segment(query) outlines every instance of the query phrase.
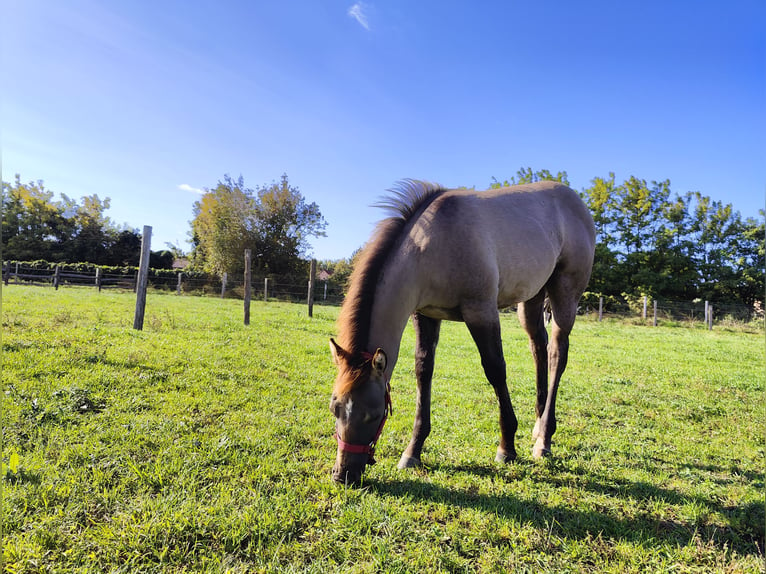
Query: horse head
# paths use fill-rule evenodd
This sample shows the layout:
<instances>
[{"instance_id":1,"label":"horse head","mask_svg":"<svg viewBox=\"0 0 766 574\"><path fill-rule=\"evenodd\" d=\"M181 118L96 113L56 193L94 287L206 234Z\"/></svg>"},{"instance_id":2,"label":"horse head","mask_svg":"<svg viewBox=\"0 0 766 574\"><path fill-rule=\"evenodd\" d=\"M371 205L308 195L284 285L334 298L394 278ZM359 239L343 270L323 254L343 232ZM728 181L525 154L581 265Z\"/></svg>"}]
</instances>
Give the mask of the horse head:
<instances>
[{"instance_id":1,"label":"horse head","mask_svg":"<svg viewBox=\"0 0 766 574\"><path fill-rule=\"evenodd\" d=\"M375 464L374 449L388 415L391 411L389 385L385 375L387 360L385 352L379 348L373 354L365 352L356 354L348 352L331 339L330 344L331 352L338 371L329 408L336 419L336 437L338 445L336 459L332 472L333 479L339 483L356 485L360 483L362 475L367 465Z\"/></svg>"}]
</instances>

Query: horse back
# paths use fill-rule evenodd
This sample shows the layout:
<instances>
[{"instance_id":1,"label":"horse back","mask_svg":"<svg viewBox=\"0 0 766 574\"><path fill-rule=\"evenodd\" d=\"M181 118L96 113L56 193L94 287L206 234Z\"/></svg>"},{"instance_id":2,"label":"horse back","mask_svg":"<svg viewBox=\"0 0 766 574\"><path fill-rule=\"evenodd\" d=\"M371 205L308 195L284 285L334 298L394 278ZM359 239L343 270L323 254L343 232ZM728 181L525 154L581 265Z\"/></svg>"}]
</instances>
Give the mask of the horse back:
<instances>
[{"instance_id":1,"label":"horse back","mask_svg":"<svg viewBox=\"0 0 766 574\"><path fill-rule=\"evenodd\" d=\"M499 308L527 300L537 294L546 284L555 271L584 275L574 282L586 286L592 265L595 233L591 215L577 193L563 184L548 181L478 192L471 190L449 190L433 201L414 223L403 246L411 259L417 260L417 273L421 278L420 308L458 308L465 299L496 298Z\"/></svg>"}]
</instances>

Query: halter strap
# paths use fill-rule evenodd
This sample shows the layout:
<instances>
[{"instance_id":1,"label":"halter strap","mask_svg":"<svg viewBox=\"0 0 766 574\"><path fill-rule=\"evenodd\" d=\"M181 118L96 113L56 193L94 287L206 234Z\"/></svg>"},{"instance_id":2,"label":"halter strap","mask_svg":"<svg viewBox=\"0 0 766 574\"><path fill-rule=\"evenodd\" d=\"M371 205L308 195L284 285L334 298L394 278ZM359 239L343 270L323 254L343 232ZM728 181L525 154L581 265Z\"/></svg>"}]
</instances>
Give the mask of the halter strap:
<instances>
[{"instance_id":1,"label":"halter strap","mask_svg":"<svg viewBox=\"0 0 766 574\"><path fill-rule=\"evenodd\" d=\"M338 444L338 448L342 451L354 454L368 454L368 465L374 465L376 462L374 458L375 448L378 441L382 433L385 424L389 415L393 413L393 409L390 392L390 384L386 381L385 402L385 408L383 417L375 435L372 441L367 444L353 444L342 440L337 431L337 423L336 428L335 437Z\"/></svg>"}]
</instances>

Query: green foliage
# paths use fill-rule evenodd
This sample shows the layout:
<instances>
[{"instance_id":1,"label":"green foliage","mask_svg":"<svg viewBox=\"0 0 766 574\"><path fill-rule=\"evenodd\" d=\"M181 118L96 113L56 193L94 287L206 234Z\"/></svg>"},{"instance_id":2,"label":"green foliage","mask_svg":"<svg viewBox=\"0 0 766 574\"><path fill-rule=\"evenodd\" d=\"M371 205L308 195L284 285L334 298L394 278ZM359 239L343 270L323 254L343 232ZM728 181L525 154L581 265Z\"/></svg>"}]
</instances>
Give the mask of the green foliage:
<instances>
[{"instance_id":1,"label":"green foliage","mask_svg":"<svg viewBox=\"0 0 766 574\"><path fill-rule=\"evenodd\" d=\"M306 203L305 199L298 189L290 186L285 173L279 182L257 188L257 199L255 211L258 240L256 253L259 257L259 265L273 273L287 273L294 272L303 265L301 257L311 248L307 240L312 236L325 236L326 223L316 203Z\"/></svg>"},{"instance_id":2,"label":"green foliage","mask_svg":"<svg viewBox=\"0 0 766 574\"><path fill-rule=\"evenodd\" d=\"M463 324L443 324L434 382L433 429L424 453L425 469L399 472L395 465L410 436L415 402L412 329L407 328L393 384L395 411L378 446L378 464L369 470L362 489L337 488L328 477L336 454L327 402L335 372L326 347L338 313L334 307L316 307L310 320L303 305L253 303L251 327L243 327L240 301L149 295L144 332L132 331L133 295L73 289L54 291L12 285L3 289L3 504L2 523L4 568L10 572L663 572L758 572L764 557L762 367L765 358L762 335L720 330L639 327L580 319L573 332L569 364L560 389L553 458L537 463L530 456L534 408L533 368L526 337L512 313L502 316L509 380L519 422L519 461L503 467L492 462L498 437L496 400L482 373L479 356Z\"/></svg>"},{"instance_id":3,"label":"green foliage","mask_svg":"<svg viewBox=\"0 0 766 574\"><path fill-rule=\"evenodd\" d=\"M175 256L173 252L169 250L156 251L158 252L152 251L150 254L150 260L149 264L150 268L159 269L171 269L175 260Z\"/></svg>"},{"instance_id":4,"label":"green foliage","mask_svg":"<svg viewBox=\"0 0 766 574\"><path fill-rule=\"evenodd\" d=\"M353 270L353 255L351 259L331 260L327 260L319 261L317 265L317 269L327 271L331 276L328 283L333 291L338 295L341 300L347 291L350 277Z\"/></svg>"},{"instance_id":5,"label":"green foliage","mask_svg":"<svg viewBox=\"0 0 766 574\"><path fill-rule=\"evenodd\" d=\"M728 204L722 204L698 193L671 196L670 181L648 183L633 176L618 185L612 172L608 178L595 178L582 195L592 212L597 232L596 256L589 290L612 296L618 296L623 293L636 296L646 294L654 298L677 300L703 299L713 301L751 305L765 296L763 247L764 231L763 210L760 221L751 218L745 219Z\"/></svg>"},{"instance_id":6,"label":"green foliage","mask_svg":"<svg viewBox=\"0 0 766 574\"><path fill-rule=\"evenodd\" d=\"M255 208L252 190L245 188L242 176L236 182L227 175L214 189L207 190L201 199L194 204L192 226L193 249L191 257L192 265L200 270L221 275L225 272L231 273L244 269L243 254L245 249L253 247L256 239L255 224L253 214Z\"/></svg>"},{"instance_id":7,"label":"green foliage","mask_svg":"<svg viewBox=\"0 0 766 574\"><path fill-rule=\"evenodd\" d=\"M730 204L714 201L698 192L672 195L670 180L648 182L632 176L620 184L615 181L615 173L610 173L607 178L596 177L581 194L592 213L596 229L596 253L589 291L626 302L624 294L635 297L646 295L656 299L691 301L698 298L715 302L740 303L751 306L757 301L764 304L766 260L764 256L764 220L766 214L763 210L759 219L743 218ZM514 177L501 183L493 176L491 188L547 180L559 181L568 185L567 172L559 172L555 176L548 170L534 171L529 167L520 169Z\"/></svg>"},{"instance_id":8,"label":"green foliage","mask_svg":"<svg viewBox=\"0 0 766 574\"><path fill-rule=\"evenodd\" d=\"M540 181L557 181L569 186L567 171L559 172L555 175L545 169L537 171L533 171L529 166L518 170L516 175L509 180L504 180L502 184L494 177L492 177L491 189L496 189L513 185L533 183Z\"/></svg>"},{"instance_id":9,"label":"green foliage","mask_svg":"<svg viewBox=\"0 0 766 574\"><path fill-rule=\"evenodd\" d=\"M54 201L54 193L46 189L42 181L22 183L19 174L12 185L3 181L2 222L2 240L5 259L26 260L43 258L50 261L86 261L107 265L137 265L140 251L140 236L136 230L119 228L104 215L110 204L109 197L102 200L96 195L82 197L79 203L65 196L59 201Z\"/></svg>"},{"instance_id":10,"label":"green foliage","mask_svg":"<svg viewBox=\"0 0 766 574\"><path fill-rule=\"evenodd\" d=\"M193 267L212 273L241 274L244 268L243 252L251 248L254 269L258 272L285 274L294 273L302 269L303 263L302 257L310 247L308 240L311 236L323 236L326 224L316 203L307 204L299 189L289 185L287 175L283 175L279 183L274 183L253 190L245 187L242 177L235 181L226 175L213 190L207 190L201 200L194 204L194 218L191 223L194 248L192 254Z\"/></svg>"}]
</instances>

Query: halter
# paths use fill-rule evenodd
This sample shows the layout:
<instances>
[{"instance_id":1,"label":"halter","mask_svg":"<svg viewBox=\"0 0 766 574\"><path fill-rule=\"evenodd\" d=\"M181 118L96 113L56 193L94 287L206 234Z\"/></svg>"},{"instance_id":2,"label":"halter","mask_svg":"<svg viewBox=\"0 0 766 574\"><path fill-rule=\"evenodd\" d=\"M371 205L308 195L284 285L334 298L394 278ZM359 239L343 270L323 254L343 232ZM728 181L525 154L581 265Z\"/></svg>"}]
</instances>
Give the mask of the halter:
<instances>
[{"instance_id":1,"label":"halter","mask_svg":"<svg viewBox=\"0 0 766 574\"><path fill-rule=\"evenodd\" d=\"M374 459L375 447L381 435L388 416L393 413L393 409L390 392L390 383L386 380L385 399L385 408L383 417L374 437L368 444L355 444L346 442L341 439L337 431L337 420L335 435L338 444L338 448L342 451L354 454L368 454L368 459L367 464L371 466L375 464L376 460ZM368 353L363 353L362 356L367 360L371 360L373 356Z\"/></svg>"}]
</instances>

